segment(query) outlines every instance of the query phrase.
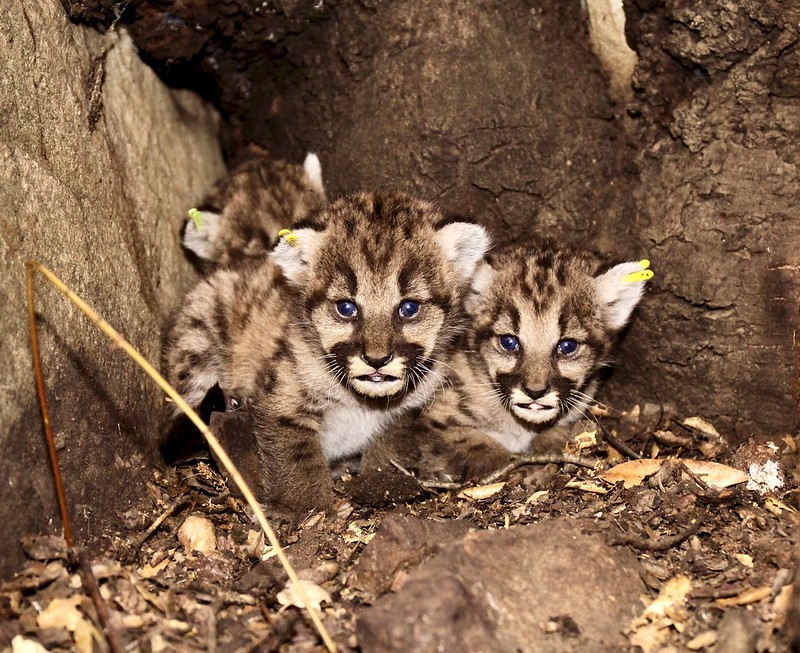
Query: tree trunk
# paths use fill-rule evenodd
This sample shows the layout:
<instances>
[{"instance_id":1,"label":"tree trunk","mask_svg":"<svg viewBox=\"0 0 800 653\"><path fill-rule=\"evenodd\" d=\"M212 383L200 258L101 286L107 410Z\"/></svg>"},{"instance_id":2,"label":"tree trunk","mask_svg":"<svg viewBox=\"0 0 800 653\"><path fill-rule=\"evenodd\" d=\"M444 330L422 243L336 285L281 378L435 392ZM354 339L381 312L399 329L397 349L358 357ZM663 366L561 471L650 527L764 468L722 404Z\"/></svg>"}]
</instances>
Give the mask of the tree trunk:
<instances>
[{"instance_id":1,"label":"tree trunk","mask_svg":"<svg viewBox=\"0 0 800 653\"><path fill-rule=\"evenodd\" d=\"M628 340L622 352L638 364L626 370L626 388L677 402L684 410L708 415L740 435L789 433L798 427L798 284L800 280L800 186L798 182L800 159L800 2L714 2L656 3L645 1L628 3L628 35L641 57L635 80L643 114L639 160L640 174L634 195L641 226L634 235L647 245L657 268L656 292L644 305L638 320L647 333Z\"/></svg>"}]
</instances>

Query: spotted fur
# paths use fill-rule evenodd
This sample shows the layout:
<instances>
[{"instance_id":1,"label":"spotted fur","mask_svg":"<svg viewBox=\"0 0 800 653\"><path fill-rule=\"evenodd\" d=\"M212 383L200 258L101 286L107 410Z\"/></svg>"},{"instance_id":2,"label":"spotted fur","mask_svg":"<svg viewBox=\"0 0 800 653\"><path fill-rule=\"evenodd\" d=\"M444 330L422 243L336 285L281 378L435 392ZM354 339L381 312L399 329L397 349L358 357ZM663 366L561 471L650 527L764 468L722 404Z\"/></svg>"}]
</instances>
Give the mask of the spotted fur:
<instances>
[{"instance_id":1,"label":"spotted fur","mask_svg":"<svg viewBox=\"0 0 800 653\"><path fill-rule=\"evenodd\" d=\"M609 363L610 351L643 293L644 281L631 282L622 280L629 273L642 270L638 263L624 263L607 269L593 255L539 241L494 252L476 273L468 305L472 318L472 330L464 337L461 348L448 362L454 370L451 387L400 437L390 439L403 443L390 456L417 466L468 475L483 474L513 453L527 452L533 443L559 432L579 418L592 403L601 369Z\"/></svg>"},{"instance_id":2,"label":"spotted fur","mask_svg":"<svg viewBox=\"0 0 800 653\"><path fill-rule=\"evenodd\" d=\"M219 181L198 207L202 215L199 228L192 219L185 220L182 241L185 248L207 264L227 266L246 258L266 255L273 248L279 230L301 221L320 208L325 201L320 163L315 154L308 154L302 166L261 156L248 159Z\"/></svg>"},{"instance_id":3,"label":"spotted fur","mask_svg":"<svg viewBox=\"0 0 800 653\"><path fill-rule=\"evenodd\" d=\"M490 244L485 229L475 224L448 221L429 203L392 193L359 193L334 202L294 228L294 245L283 237L269 256L217 271L191 291L168 333L164 364L170 380L191 405L198 407L213 388L221 388L229 409L243 407L252 413L263 472L264 497L274 511L293 514L333 505L329 461L362 451L371 438L403 414L430 404L437 390L447 385L448 368L441 363L465 328L464 302L472 275ZM412 317L404 317L400 308L409 300L420 307ZM355 315L343 316L340 311L343 300L355 305Z\"/></svg>"}]
</instances>

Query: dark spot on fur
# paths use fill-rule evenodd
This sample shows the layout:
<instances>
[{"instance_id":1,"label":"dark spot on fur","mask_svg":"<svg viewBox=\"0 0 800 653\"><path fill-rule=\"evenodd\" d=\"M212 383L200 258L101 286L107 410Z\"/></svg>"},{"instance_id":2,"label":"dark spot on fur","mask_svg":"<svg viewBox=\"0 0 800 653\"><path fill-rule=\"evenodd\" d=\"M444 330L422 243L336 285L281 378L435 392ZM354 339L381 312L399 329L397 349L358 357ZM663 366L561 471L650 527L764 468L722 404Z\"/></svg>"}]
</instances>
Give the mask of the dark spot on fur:
<instances>
[{"instance_id":1,"label":"dark spot on fur","mask_svg":"<svg viewBox=\"0 0 800 653\"><path fill-rule=\"evenodd\" d=\"M204 331L202 332L208 331L208 326L205 321L199 318L195 317L190 317L189 328L195 330L200 331Z\"/></svg>"},{"instance_id":2,"label":"dark spot on fur","mask_svg":"<svg viewBox=\"0 0 800 653\"><path fill-rule=\"evenodd\" d=\"M401 293L404 297L408 295L409 289L412 281L417 277L419 269L417 261L412 259L404 265L398 277L398 283Z\"/></svg>"},{"instance_id":3,"label":"dark spot on fur","mask_svg":"<svg viewBox=\"0 0 800 653\"><path fill-rule=\"evenodd\" d=\"M226 346L228 342L228 332L229 328L227 312L225 304L221 295L217 294L214 299L213 316L214 322L219 339Z\"/></svg>"}]
</instances>

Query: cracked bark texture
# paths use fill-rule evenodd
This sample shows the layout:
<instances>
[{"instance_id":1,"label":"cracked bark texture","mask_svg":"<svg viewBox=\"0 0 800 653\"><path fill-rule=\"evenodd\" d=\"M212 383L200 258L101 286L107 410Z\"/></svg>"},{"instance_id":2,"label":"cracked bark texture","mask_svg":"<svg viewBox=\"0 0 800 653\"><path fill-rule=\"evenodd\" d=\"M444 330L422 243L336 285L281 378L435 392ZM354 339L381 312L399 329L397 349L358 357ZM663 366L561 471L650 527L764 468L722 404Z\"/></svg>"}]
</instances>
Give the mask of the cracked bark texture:
<instances>
[{"instance_id":1,"label":"cracked bark texture","mask_svg":"<svg viewBox=\"0 0 800 653\"><path fill-rule=\"evenodd\" d=\"M308 149L320 153L329 186L334 192L361 186L394 186L435 198L450 212L470 215L488 224L501 242L537 233L583 244L617 258L649 256L657 275L619 354L620 367L602 394L621 409L644 400L675 404L681 412L711 417L733 441L750 434L781 434L797 428L797 339L800 188L797 184L800 119L800 55L798 49L798 3L744 2L627 3L627 37L640 56L634 82L637 98L622 117L608 100L607 86L587 45L586 18L577 3L516 1L490 4L391 2L336 3L332 19L284 43L287 56L251 67L256 84L243 136L298 158Z\"/></svg>"},{"instance_id":2,"label":"cracked bark texture","mask_svg":"<svg viewBox=\"0 0 800 653\"><path fill-rule=\"evenodd\" d=\"M194 278L178 244L178 224L187 207L223 172L216 113L193 93L171 91L139 60L128 36L114 34L105 39L95 31L70 25L58 0L11 0L0 13L0 202L0 307L0 360L4 366L0 393L0 578L19 566L23 558L18 539L23 533L60 533L61 525L34 386L25 301L25 262L31 258L44 263L128 337L152 362L159 359L161 324ZM158 465L157 432L164 399L147 377L42 278L37 276L37 309L47 396L77 542L94 538L135 500L143 496L154 465Z\"/></svg>"},{"instance_id":3,"label":"cracked bark texture","mask_svg":"<svg viewBox=\"0 0 800 653\"><path fill-rule=\"evenodd\" d=\"M241 136L298 159L309 149L320 153L327 184L334 193L361 187L391 186L436 199L448 212L475 217L489 225L500 242L533 232L593 242L602 248L617 243L608 215L633 217L625 187L632 167L599 64L588 46L587 18L578 3L513 1L501 3L464 3L457 0L429 3L402 0L394 2L337 2L332 7L332 18L283 43L287 54L279 60L263 60L250 68L256 84Z\"/></svg>"},{"instance_id":4,"label":"cracked bark texture","mask_svg":"<svg viewBox=\"0 0 800 653\"><path fill-rule=\"evenodd\" d=\"M800 3L733 1L658 3L643 0L626 3L628 38L640 56L634 84L641 102L639 181L633 195L641 227L636 235L647 248L656 268L655 291L639 313L640 335L626 341L622 355L638 362L626 368L626 388L676 402L683 410L708 415L737 436L794 432L798 425L798 283L800 279L800 187L797 182L800 162Z\"/></svg>"}]
</instances>

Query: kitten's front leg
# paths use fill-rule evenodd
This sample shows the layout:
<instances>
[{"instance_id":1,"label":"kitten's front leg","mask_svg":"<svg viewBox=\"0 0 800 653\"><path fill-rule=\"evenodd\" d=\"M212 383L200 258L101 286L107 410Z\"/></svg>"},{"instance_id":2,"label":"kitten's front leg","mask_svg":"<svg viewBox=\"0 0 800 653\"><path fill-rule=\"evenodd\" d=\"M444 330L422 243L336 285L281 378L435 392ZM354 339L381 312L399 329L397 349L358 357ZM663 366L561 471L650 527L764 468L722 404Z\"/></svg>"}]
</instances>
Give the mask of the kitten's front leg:
<instances>
[{"instance_id":1,"label":"kitten's front leg","mask_svg":"<svg viewBox=\"0 0 800 653\"><path fill-rule=\"evenodd\" d=\"M392 461L415 473L420 479L435 479L444 477L462 481L477 480L511 461L512 454L498 443L478 429L470 426L441 424L422 415L407 425L391 429L369 447L362 458L362 472L379 469L393 471Z\"/></svg>"},{"instance_id":2,"label":"kitten's front leg","mask_svg":"<svg viewBox=\"0 0 800 653\"><path fill-rule=\"evenodd\" d=\"M263 403L254 405L255 435L262 466L262 486L269 511L293 521L301 519L314 510L332 512L334 507L333 482L329 466L323 452L319 431L320 420L317 416L300 412L288 416Z\"/></svg>"}]
</instances>

